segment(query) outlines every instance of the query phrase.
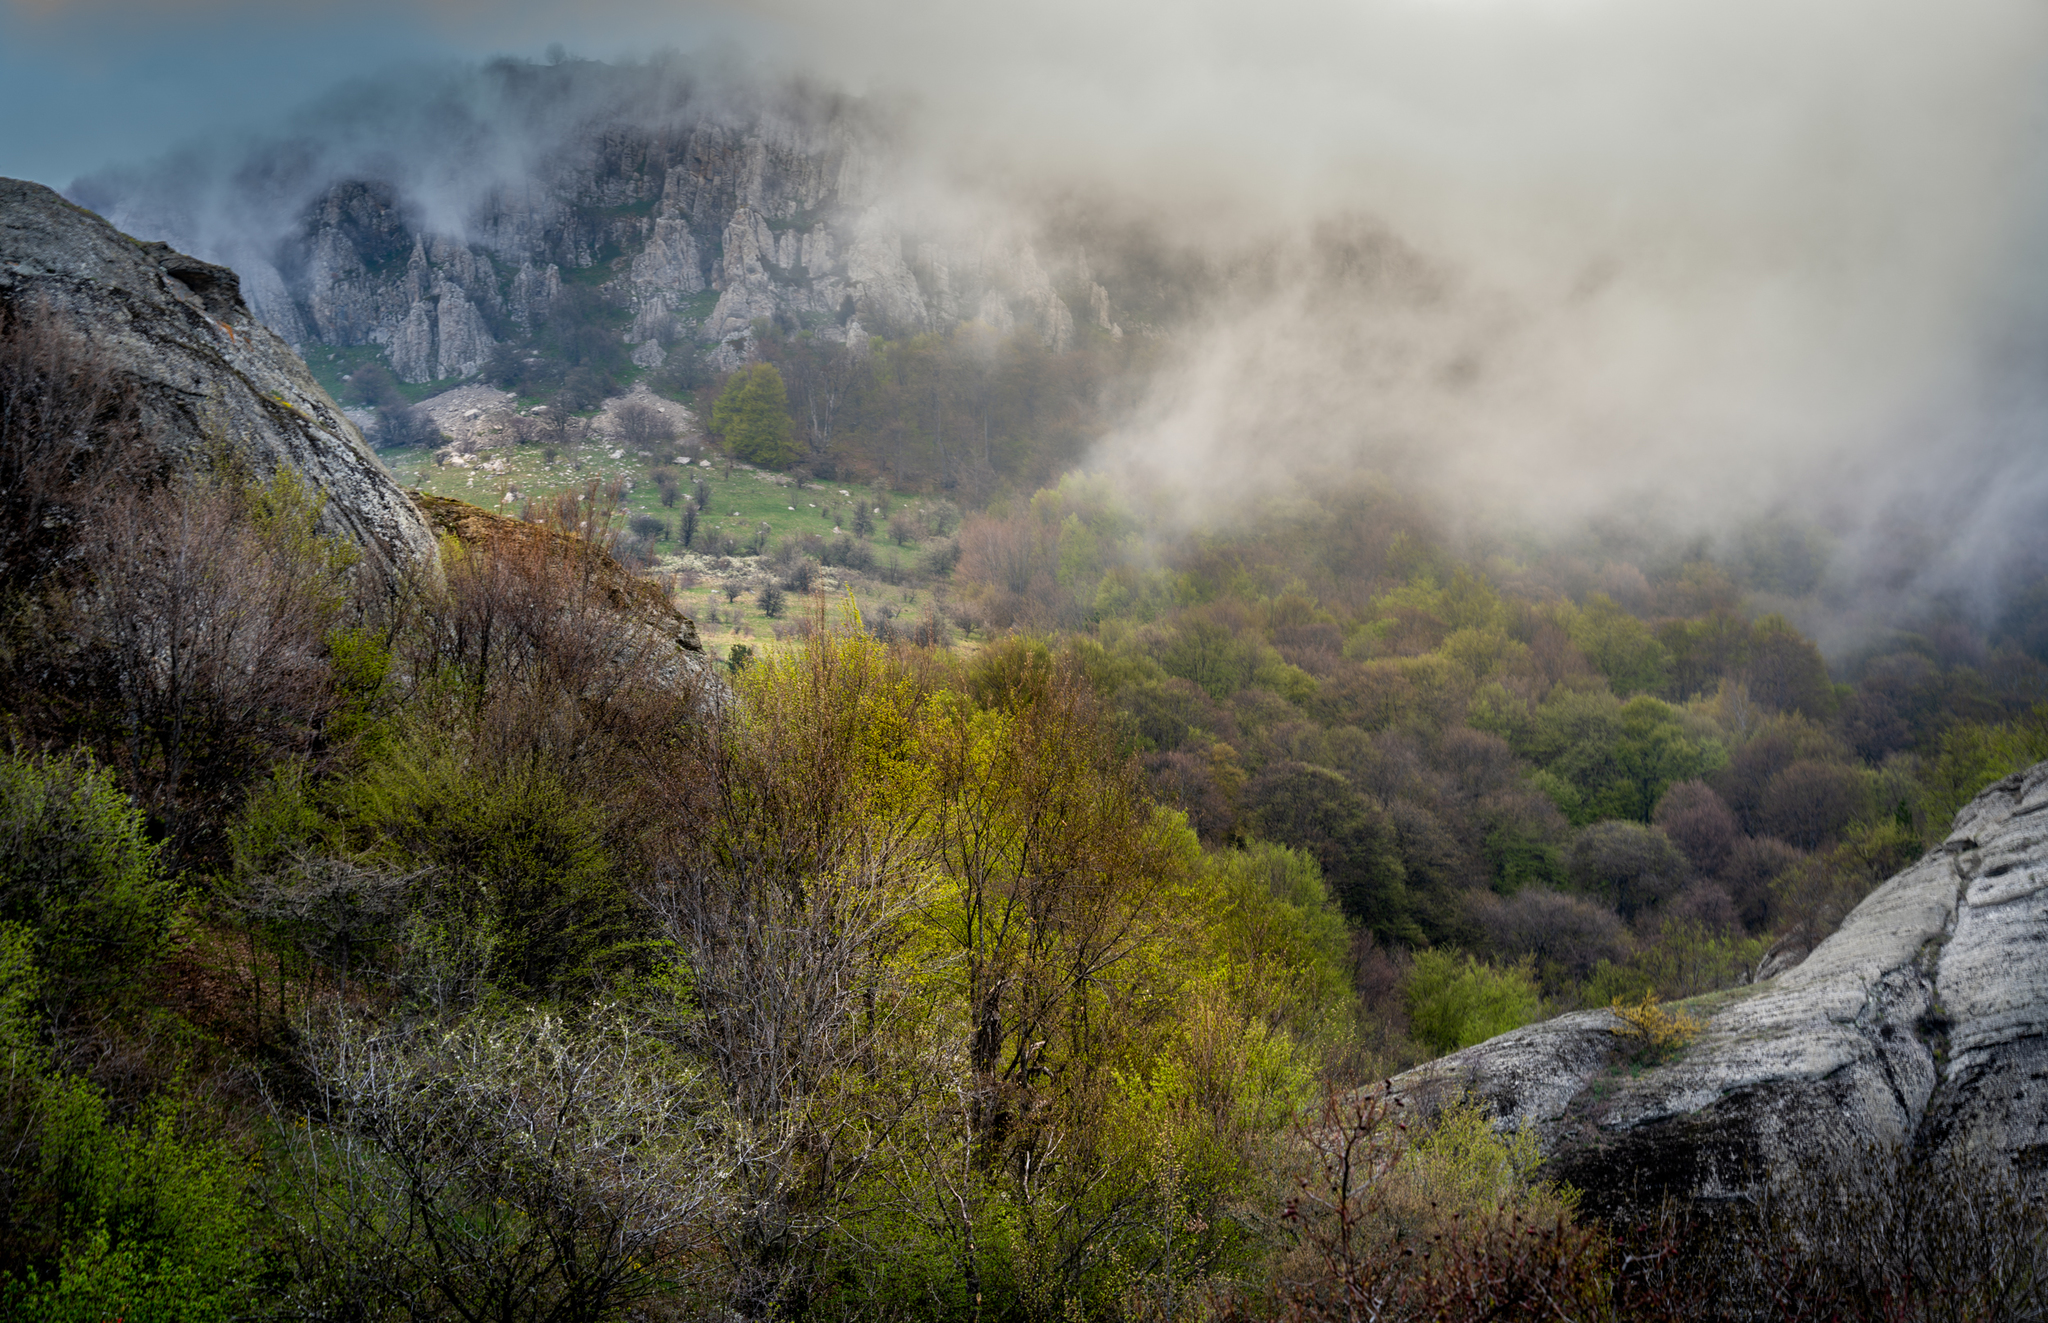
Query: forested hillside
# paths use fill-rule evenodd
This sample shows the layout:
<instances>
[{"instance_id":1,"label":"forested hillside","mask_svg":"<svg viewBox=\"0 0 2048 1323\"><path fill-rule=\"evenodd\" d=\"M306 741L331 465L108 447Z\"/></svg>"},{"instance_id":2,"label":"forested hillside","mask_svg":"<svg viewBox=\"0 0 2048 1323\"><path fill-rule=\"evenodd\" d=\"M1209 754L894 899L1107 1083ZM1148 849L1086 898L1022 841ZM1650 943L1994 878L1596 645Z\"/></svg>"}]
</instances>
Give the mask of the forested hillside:
<instances>
[{"instance_id":1,"label":"forested hillside","mask_svg":"<svg viewBox=\"0 0 2048 1323\"><path fill-rule=\"evenodd\" d=\"M1088 336L1065 350L973 329L848 345L757 326L759 359L694 396L721 452L766 436L762 466L894 483L901 508L846 504L846 529L717 548L726 596L789 594L773 637L707 660L671 608L679 580L626 569L617 490L534 494L518 518L419 499L440 540L432 555L390 572L325 530L323 496L287 465L263 477L225 452L168 464L109 361L49 309L9 302L0 336L0 666L6 697L0 804L0 1300L15 1317L72 1319L1341 1318L1372 1297L1388 1318L1718 1318L1717 1275L1730 1257L1783 1270L1766 1297L1933 1318L1948 1288L1858 1258L1859 1205L1822 1201L1792 1221L1599 1223L1543 1173L1534 1145L1453 1096L1411 1116L1370 1090L1386 1073L1560 1010L1625 1002L1645 1024L1683 1027L1657 1003L1741 985L1793 963L1986 782L2048 753L2042 665L2022 612L1993 639L1956 618L1830 663L1781 613L1826 607L1799 560L1817 533L1764 526L1744 553L1566 539L1494 546L1446 532L1426 501L1365 477L1245 508L1203 533L1072 467L1123 411L1151 352L1138 337ZM918 553L886 586L928 595L918 629L860 610L880 539ZM1998 1203L1971 1234L2025 1254L2026 1210ZM647 479L682 517L710 503L648 451ZM1891 1174L1853 1196L1895 1200L1914 1177ZM633 529L632 560L658 564L663 538Z\"/></svg>"},{"instance_id":2,"label":"forested hillside","mask_svg":"<svg viewBox=\"0 0 2048 1323\"><path fill-rule=\"evenodd\" d=\"M1751 538L1751 554L1714 561L1699 547L1459 549L1419 502L1371 485L1245 510L1234 533L1164 537L1100 481L1073 479L970 520L961 532L960 592L992 627L1063 631L1113 706L1156 791L1214 845L1261 838L1310 852L1361 937L1359 973L1382 1014L1401 1015L1393 983L1411 950L1469 950L1534 983L1551 1006L1604 1005L1616 996L1688 996L1796 961L1872 887L1945 835L1955 810L1990 781L2048 754L2048 667L2010 635L1994 643L1954 621L1874 640L1833 674L1816 647L1781 615L1756 611L1758 589L1783 587L1786 539ZM1492 1023L1426 1041L1442 1050L1499 1028Z\"/></svg>"}]
</instances>

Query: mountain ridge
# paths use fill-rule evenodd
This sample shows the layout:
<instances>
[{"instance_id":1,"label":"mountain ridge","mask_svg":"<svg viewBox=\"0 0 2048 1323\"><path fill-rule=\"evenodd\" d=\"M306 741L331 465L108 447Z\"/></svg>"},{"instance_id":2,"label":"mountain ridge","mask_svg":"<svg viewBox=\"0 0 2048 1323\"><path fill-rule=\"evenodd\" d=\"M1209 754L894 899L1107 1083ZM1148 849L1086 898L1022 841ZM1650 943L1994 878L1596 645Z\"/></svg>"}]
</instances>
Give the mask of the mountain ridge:
<instances>
[{"instance_id":1,"label":"mountain ridge","mask_svg":"<svg viewBox=\"0 0 2048 1323\"><path fill-rule=\"evenodd\" d=\"M532 333L566 282L597 285L629 323L620 333L640 367L657 367L673 352L703 354L720 371L747 360L754 322L763 319L837 343L944 330L966 322L1029 332L1057 351L1085 324L1116 335L1111 292L1096 280L1082 249L1043 254L1029 233L899 209L891 182L900 166L882 114L856 100L797 88L732 90L685 66L532 65L506 60L482 67L451 96L423 105L391 142L426 141L409 166L401 148L359 154L320 150L300 134L254 148L235 167L162 169L83 179L70 192L132 232L159 236L238 270L258 316L289 343L379 347L400 380L415 383L475 376L496 346Z\"/></svg>"}]
</instances>

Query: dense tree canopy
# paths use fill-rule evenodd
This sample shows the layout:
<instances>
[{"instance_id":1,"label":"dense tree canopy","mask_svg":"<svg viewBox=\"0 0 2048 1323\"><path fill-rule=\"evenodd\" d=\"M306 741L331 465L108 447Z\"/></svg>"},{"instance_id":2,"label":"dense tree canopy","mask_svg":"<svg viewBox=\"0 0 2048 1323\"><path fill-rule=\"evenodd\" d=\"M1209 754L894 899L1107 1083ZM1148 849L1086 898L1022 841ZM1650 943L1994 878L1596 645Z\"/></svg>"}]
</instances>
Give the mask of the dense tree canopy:
<instances>
[{"instance_id":1,"label":"dense tree canopy","mask_svg":"<svg viewBox=\"0 0 2048 1323\"><path fill-rule=\"evenodd\" d=\"M786 391L781 373L770 363L757 363L732 375L719 394L712 414L712 423L734 455L747 462L774 469L785 469L800 456L787 408Z\"/></svg>"}]
</instances>

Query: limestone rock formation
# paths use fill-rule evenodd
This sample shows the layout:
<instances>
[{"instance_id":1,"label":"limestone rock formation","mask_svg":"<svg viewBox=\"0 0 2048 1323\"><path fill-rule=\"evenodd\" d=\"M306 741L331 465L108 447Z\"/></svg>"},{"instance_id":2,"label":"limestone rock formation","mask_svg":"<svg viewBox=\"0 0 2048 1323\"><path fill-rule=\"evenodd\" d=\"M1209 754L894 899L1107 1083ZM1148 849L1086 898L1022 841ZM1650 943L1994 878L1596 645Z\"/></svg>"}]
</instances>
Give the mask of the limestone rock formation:
<instances>
[{"instance_id":1,"label":"limestone rock formation","mask_svg":"<svg viewBox=\"0 0 2048 1323\"><path fill-rule=\"evenodd\" d=\"M126 229L236 266L262 320L292 343L382 347L397 377L415 383L473 377L501 339L522 337L545 321L566 274L632 317L621 334L640 366L656 366L676 351L706 353L714 366L733 367L752 355L752 327L762 319L839 343L856 315L866 331L897 337L977 321L1064 349L1080 324L1111 331L1115 291L1095 279L1084 256L943 208L926 215L893 188L895 152L886 116L856 100L793 87L700 88L689 71L579 63L545 69L498 61L457 94L402 98L461 120L390 126L394 141L353 161L301 140L256 148L209 179L190 165L82 182L76 197Z\"/></svg>"},{"instance_id":2,"label":"limestone rock formation","mask_svg":"<svg viewBox=\"0 0 2048 1323\"><path fill-rule=\"evenodd\" d=\"M371 565L390 575L436 554L435 537L424 519L296 355L244 303L236 273L154 243L139 242L38 184L0 178L0 301L24 308L43 305L103 353L140 396L144 420L173 464L198 465L223 450L264 478L286 468L325 495L324 529L361 547Z\"/></svg>"},{"instance_id":3,"label":"limestone rock formation","mask_svg":"<svg viewBox=\"0 0 2048 1323\"><path fill-rule=\"evenodd\" d=\"M1669 1194L1707 1200L1749 1197L1765 1184L1844 1164L1871 1144L2004 1167L2038 1193L2048 1184L2048 762L1992 785L1958 815L1947 841L1873 892L1802 964L1753 985L1711 995L1687 1007L1705 1026L1697 1039L1661 1065L1635 1061L1611 1011L1584 1011L1508 1033L1399 1077L1397 1087L1413 1091L1463 1088L1492 1106L1501 1125L1534 1126L1554 1174L1583 1189L1595 1210L1639 1207Z\"/></svg>"}]
</instances>

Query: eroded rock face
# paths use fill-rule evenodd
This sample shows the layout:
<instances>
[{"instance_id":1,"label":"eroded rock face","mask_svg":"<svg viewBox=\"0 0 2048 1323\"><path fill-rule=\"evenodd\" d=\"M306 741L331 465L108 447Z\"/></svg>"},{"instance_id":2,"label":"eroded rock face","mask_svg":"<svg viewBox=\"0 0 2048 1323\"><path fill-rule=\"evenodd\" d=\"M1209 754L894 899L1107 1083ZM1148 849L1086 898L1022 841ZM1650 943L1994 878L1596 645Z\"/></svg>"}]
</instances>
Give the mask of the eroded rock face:
<instances>
[{"instance_id":1,"label":"eroded rock face","mask_svg":"<svg viewBox=\"0 0 2048 1323\"><path fill-rule=\"evenodd\" d=\"M1668 1195L1707 1200L1749 1197L1764 1183L1845 1163L1861 1148L1901 1146L1925 1156L1955 1155L2010 1168L2036 1190L2048 1184L2048 762L1989 787L1959 815L1947 841L1875 891L1801 964L1759 984L1705 997L1687 1008L1705 1024L1702 1034L1673 1060L1652 1066L1633 1061L1613 1013L1589 1010L1514 1031L1409 1073L1396 1082L1403 1090L1465 1088L1491 1105L1503 1124L1534 1126L1555 1175L1581 1188L1599 1212L1644 1207Z\"/></svg>"},{"instance_id":2,"label":"eroded rock face","mask_svg":"<svg viewBox=\"0 0 2048 1323\"><path fill-rule=\"evenodd\" d=\"M38 184L0 178L0 301L26 308L41 304L107 357L116 372L132 382L156 442L173 464L197 467L224 450L261 479L287 469L324 494L323 529L361 547L370 566L390 577L437 554L430 526L298 358L245 304L236 273L156 244L139 242Z\"/></svg>"},{"instance_id":3,"label":"eroded rock face","mask_svg":"<svg viewBox=\"0 0 2048 1323\"><path fill-rule=\"evenodd\" d=\"M641 365L660 364L671 350L704 351L723 369L752 357L752 326L764 318L832 342L851 342L847 325L898 337L979 320L999 331L1029 331L1055 351L1069 346L1079 323L1111 331L1114 291L1093 281L1085 250L1036 246L1030 235L917 211L891 184L895 149L884 117L854 100L784 88L700 93L681 75L587 64L544 72L503 61L473 75L479 85L421 106L471 106L475 120L414 125L393 159L425 153L404 168L372 157L348 162L297 143L254 148L242 165L202 179L183 167L86 181L76 195L127 230L235 264L262 320L292 342L381 346L396 376L410 383L469 378L485 366L498 339L531 331L546 318L565 278L597 287L634 318L623 336Z\"/></svg>"}]
</instances>

